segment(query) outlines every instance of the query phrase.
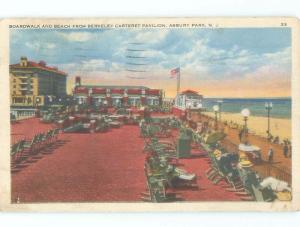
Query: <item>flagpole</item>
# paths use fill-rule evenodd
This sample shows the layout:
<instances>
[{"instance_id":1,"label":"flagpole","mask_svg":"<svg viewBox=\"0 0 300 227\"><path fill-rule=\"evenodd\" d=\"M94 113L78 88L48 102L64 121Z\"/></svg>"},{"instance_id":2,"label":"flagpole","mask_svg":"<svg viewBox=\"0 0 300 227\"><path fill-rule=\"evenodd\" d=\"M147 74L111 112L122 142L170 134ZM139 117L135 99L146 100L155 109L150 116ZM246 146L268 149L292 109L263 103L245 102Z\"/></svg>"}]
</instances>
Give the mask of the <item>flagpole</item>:
<instances>
[{"instance_id":1,"label":"flagpole","mask_svg":"<svg viewBox=\"0 0 300 227\"><path fill-rule=\"evenodd\" d=\"M177 96L180 92L180 69L179 67L179 72L177 74Z\"/></svg>"}]
</instances>

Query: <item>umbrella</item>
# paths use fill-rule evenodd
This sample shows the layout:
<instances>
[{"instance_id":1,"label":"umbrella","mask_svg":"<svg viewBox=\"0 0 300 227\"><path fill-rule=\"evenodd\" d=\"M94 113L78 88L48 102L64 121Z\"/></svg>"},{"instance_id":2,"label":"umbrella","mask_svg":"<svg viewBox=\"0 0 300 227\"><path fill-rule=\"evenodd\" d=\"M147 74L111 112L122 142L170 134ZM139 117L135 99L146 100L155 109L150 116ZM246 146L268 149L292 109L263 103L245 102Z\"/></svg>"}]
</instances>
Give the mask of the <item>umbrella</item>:
<instances>
[{"instance_id":1,"label":"umbrella","mask_svg":"<svg viewBox=\"0 0 300 227\"><path fill-rule=\"evenodd\" d=\"M226 134L222 132L216 132L211 134L210 134L207 139L206 142L208 144L215 144L219 141L225 138L226 136Z\"/></svg>"}]
</instances>

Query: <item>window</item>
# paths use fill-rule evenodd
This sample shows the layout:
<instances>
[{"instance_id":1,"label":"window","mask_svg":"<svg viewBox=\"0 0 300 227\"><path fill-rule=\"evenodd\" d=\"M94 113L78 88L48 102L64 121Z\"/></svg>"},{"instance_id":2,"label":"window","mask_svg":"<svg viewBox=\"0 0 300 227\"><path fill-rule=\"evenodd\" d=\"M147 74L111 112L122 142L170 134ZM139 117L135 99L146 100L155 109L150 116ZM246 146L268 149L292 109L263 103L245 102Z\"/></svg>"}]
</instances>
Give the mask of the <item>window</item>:
<instances>
[{"instance_id":1,"label":"window","mask_svg":"<svg viewBox=\"0 0 300 227\"><path fill-rule=\"evenodd\" d=\"M25 103L25 99L22 97L16 97L13 99L14 103Z\"/></svg>"},{"instance_id":2,"label":"window","mask_svg":"<svg viewBox=\"0 0 300 227\"><path fill-rule=\"evenodd\" d=\"M154 105L159 105L159 100L154 100L154 104L153 102Z\"/></svg>"},{"instance_id":3,"label":"window","mask_svg":"<svg viewBox=\"0 0 300 227\"><path fill-rule=\"evenodd\" d=\"M131 106L137 106L141 104L141 101L139 97L129 97L128 100L128 104Z\"/></svg>"}]
</instances>

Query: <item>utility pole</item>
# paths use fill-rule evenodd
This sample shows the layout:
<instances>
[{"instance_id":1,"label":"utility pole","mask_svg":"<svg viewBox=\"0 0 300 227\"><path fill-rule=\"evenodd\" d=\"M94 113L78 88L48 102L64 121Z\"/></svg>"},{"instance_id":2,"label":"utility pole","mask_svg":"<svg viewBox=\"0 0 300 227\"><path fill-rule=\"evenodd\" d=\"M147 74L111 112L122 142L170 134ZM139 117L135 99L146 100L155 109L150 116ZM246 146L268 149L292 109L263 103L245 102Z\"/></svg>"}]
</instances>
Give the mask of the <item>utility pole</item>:
<instances>
[{"instance_id":1,"label":"utility pole","mask_svg":"<svg viewBox=\"0 0 300 227\"><path fill-rule=\"evenodd\" d=\"M269 138L271 134L270 129L270 111L271 111L273 106L272 102L266 102L265 105L265 107L267 111L268 124L267 128L267 132L268 138Z\"/></svg>"},{"instance_id":2,"label":"utility pole","mask_svg":"<svg viewBox=\"0 0 300 227\"><path fill-rule=\"evenodd\" d=\"M180 92L180 67L179 70L177 74L177 96Z\"/></svg>"}]
</instances>

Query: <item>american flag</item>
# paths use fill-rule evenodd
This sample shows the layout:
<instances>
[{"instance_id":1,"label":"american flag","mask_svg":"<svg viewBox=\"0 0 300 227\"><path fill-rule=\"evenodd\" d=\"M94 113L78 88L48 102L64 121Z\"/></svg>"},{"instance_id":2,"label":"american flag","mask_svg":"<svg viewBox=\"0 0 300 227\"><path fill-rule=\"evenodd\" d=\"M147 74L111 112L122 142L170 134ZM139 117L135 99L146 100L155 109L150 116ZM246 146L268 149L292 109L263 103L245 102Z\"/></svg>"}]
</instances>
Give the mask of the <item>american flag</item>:
<instances>
[{"instance_id":1,"label":"american flag","mask_svg":"<svg viewBox=\"0 0 300 227\"><path fill-rule=\"evenodd\" d=\"M176 78L176 77L180 72L180 67L178 67L176 68L171 70L170 73L171 77L169 78Z\"/></svg>"}]
</instances>

